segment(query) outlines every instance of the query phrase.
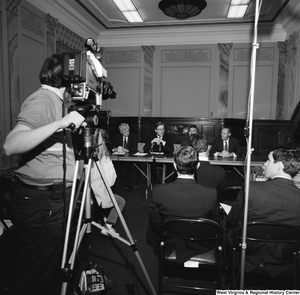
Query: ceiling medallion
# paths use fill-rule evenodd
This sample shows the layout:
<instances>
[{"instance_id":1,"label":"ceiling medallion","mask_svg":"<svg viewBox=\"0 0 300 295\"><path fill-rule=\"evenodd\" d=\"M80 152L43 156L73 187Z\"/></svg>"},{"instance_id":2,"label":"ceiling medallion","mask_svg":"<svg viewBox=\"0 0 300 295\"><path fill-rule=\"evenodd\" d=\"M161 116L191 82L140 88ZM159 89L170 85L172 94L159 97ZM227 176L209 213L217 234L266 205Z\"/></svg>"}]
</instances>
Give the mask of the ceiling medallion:
<instances>
[{"instance_id":1,"label":"ceiling medallion","mask_svg":"<svg viewBox=\"0 0 300 295\"><path fill-rule=\"evenodd\" d=\"M181 20L196 16L196 15L200 14L203 9L207 7L207 2L204 0L161 0L158 5L159 9L161 9L165 15Z\"/></svg>"}]
</instances>

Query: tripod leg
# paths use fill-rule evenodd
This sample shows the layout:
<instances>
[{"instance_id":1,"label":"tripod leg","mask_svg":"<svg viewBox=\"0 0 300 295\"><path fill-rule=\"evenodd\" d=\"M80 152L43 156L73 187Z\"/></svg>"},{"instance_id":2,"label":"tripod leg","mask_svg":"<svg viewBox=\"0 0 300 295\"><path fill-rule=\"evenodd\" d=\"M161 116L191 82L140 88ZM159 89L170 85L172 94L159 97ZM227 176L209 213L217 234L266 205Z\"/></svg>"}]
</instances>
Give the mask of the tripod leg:
<instances>
[{"instance_id":1,"label":"tripod leg","mask_svg":"<svg viewBox=\"0 0 300 295\"><path fill-rule=\"evenodd\" d=\"M79 168L79 161L76 161L74 177L70 203L69 213L66 232L62 264L63 282L61 291L61 295L66 294L68 282L68 279L72 276L72 272L74 268L75 260L80 244L85 233L91 233L91 211L90 180L89 182L92 162L90 158L88 164L84 169L85 179L85 183L82 197L76 232L73 248L73 250L67 266L66 262L67 250L71 224L73 205L74 207L74 199L76 188L77 177ZM85 220L85 224L81 227L83 216L84 208L86 216Z\"/></svg>"},{"instance_id":2,"label":"tripod leg","mask_svg":"<svg viewBox=\"0 0 300 295\"><path fill-rule=\"evenodd\" d=\"M114 195L109 185L107 185L107 181L102 167L100 166L102 165L97 165L100 175L108 192L116 210L118 214L120 220L122 224L128 238L131 246L136 256L141 268L148 283L153 294L156 295L156 292L150 278L148 274L141 258L139 254L137 249L137 245L135 243L127 226L123 216L114 196Z\"/></svg>"}]
</instances>

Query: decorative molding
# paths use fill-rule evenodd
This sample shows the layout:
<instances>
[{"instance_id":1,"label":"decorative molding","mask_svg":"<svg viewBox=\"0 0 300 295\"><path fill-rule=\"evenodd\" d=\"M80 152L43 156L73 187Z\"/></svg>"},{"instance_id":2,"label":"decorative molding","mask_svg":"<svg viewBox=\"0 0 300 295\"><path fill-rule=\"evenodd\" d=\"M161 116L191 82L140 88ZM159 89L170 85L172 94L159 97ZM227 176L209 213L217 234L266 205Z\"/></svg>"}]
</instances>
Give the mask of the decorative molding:
<instances>
[{"instance_id":1,"label":"decorative molding","mask_svg":"<svg viewBox=\"0 0 300 295\"><path fill-rule=\"evenodd\" d=\"M22 6L20 14L21 22L21 26L43 37L44 35L44 20L37 15L23 7Z\"/></svg>"},{"instance_id":2,"label":"decorative molding","mask_svg":"<svg viewBox=\"0 0 300 295\"><path fill-rule=\"evenodd\" d=\"M154 55L155 47L154 45L150 46L142 46L142 49L145 55L143 56L150 60L151 59L153 60Z\"/></svg>"},{"instance_id":3,"label":"decorative molding","mask_svg":"<svg viewBox=\"0 0 300 295\"><path fill-rule=\"evenodd\" d=\"M227 118L228 96L229 73L229 64L230 52L232 48L233 44L234 43L228 43L222 44L218 43L218 48L220 52L220 64L219 75L220 79L219 100L219 115L223 118Z\"/></svg>"},{"instance_id":4,"label":"decorative molding","mask_svg":"<svg viewBox=\"0 0 300 295\"><path fill-rule=\"evenodd\" d=\"M145 61L144 68L144 116L151 116L152 114L153 98L153 60L154 56L155 46L142 46L142 48L144 55L144 63Z\"/></svg>"},{"instance_id":5,"label":"decorative molding","mask_svg":"<svg viewBox=\"0 0 300 295\"><path fill-rule=\"evenodd\" d=\"M55 35L55 31L58 25L59 24L57 19L53 17L48 13L47 15L46 13L46 22L48 31L50 34Z\"/></svg>"},{"instance_id":6,"label":"decorative molding","mask_svg":"<svg viewBox=\"0 0 300 295\"><path fill-rule=\"evenodd\" d=\"M108 51L106 54L106 62L107 64L118 63L139 63L140 61L140 51Z\"/></svg>"},{"instance_id":7,"label":"decorative molding","mask_svg":"<svg viewBox=\"0 0 300 295\"><path fill-rule=\"evenodd\" d=\"M56 27L56 43L57 47L56 51L57 53L61 53L69 51L82 51L85 49L84 45L85 41L86 40L81 37L66 27L59 23Z\"/></svg>"},{"instance_id":8,"label":"decorative molding","mask_svg":"<svg viewBox=\"0 0 300 295\"><path fill-rule=\"evenodd\" d=\"M237 61L250 61L251 59L252 49L248 48L236 48L234 51L234 60ZM259 48L257 51L257 59L258 61L267 60L274 60L274 48L272 47L262 47L264 48Z\"/></svg>"},{"instance_id":9,"label":"decorative molding","mask_svg":"<svg viewBox=\"0 0 300 295\"><path fill-rule=\"evenodd\" d=\"M164 50L162 51L161 60L163 62L207 62L211 61L211 50L209 49L191 49L189 50Z\"/></svg>"},{"instance_id":10,"label":"decorative molding","mask_svg":"<svg viewBox=\"0 0 300 295\"><path fill-rule=\"evenodd\" d=\"M7 0L6 7L7 10L12 12L16 14L18 13L18 8L19 4L23 1L21 0Z\"/></svg>"},{"instance_id":11,"label":"decorative molding","mask_svg":"<svg viewBox=\"0 0 300 295\"><path fill-rule=\"evenodd\" d=\"M275 118L278 120L284 119L284 103L285 83L286 70L287 52L287 41L283 41L285 42L279 42L277 43L279 51L278 73L277 94L276 113Z\"/></svg>"}]
</instances>

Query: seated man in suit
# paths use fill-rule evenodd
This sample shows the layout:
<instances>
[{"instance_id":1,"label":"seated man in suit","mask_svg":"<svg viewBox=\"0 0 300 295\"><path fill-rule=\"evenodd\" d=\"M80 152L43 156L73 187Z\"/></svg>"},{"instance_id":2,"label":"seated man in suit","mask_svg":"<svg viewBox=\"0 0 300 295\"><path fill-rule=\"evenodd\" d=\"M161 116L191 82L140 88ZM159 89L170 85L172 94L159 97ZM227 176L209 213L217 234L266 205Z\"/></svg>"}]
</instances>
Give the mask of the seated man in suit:
<instances>
[{"instance_id":1,"label":"seated man in suit","mask_svg":"<svg viewBox=\"0 0 300 295\"><path fill-rule=\"evenodd\" d=\"M151 135L149 139L145 144L143 148L144 152L154 152L154 153L158 152L163 153L166 155L173 155L174 149L173 141L171 135L166 133L165 130L165 124L162 122L157 122L155 125L154 134ZM158 166L163 164L153 163L151 163L151 178L152 184L157 184L155 183L159 182L159 178L157 174L158 170L155 169L160 167ZM166 174L168 175L172 172L172 168L170 164L166 164Z\"/></svg>"},{"instance_id":2,"label":"seated man in suit","mask_svg":"<svg viewBox=\"0 0 300 295\"><path fill-rule=\"evenodd\" d=\"M175 153L174 158L174 166L177 171L178 175L177 179L173 182L155 186L153 190L153 201L150 205L149 217L149 221L154 230L159 228L164 219L168 217L201 218L199 217L211 219L217 222L219 221L219 208L217 200L217 193L215 189L206 187L196 183L194 177L198 164L198 156L196 151L190 146L180 147ZM173 239L168 241L168 255L175 249L178 264L183 262L196 255L210 250L207 245L191 242L182 243Z\"/></svg>"},{"instance_id":3,"label":"seated man in suit","mask_svg":"<svg viewBox=\"0 0 300 295\"><path fill-rule=\"evenodd\" d=\"M265 177L269 179L268 181L250 182L249 191L248 214L248 222L257 221L275 222L300 226L300 197L299 190L295 185L292 179L300 170L300 152L295 149L281 149L276 149L269 153L268 159L264 165L264 171ZM263 242L255 252L251 251L248 244L247 251L250 250L252 255L247 254L245 268L247 272L254 270L262 261L265 267L273 278L291 267L291 265L286 263L283 259L291 255L290 249L279 244L267 246ZM243 222L244 200L244 190L241 190L227 217L228 242L231 242L231 238L238 228Z\"/></svg>"},{"instance_id":4,"label":"seated man in suit","mask_svg":"<svg viewBox=\"0 0 300 295\"><path fill-rule=\"evenodd\" d=\"M224 158L240 156L244 154L244 152L240 145L239 141L237 138L231 137L231 131L229 127L224 127L221 132L221 136L220 138L216 138L210 150L210 155L224 157Z\"/></svg>"},{"instance_id":5,"label":"seated man in suit","mask_svg":"<svg viewBox=\"0 0 300 295\"><path fill-rule=\"evenodd\" d=\"M137 135L131 132L130 133L130 128L128 124L126 123L122 123L119 125L119 129L120 133L117 134L114 139L112 152L124 153L136 153L138 144L137 139ZM125 189L128 190L132 190L131 173L132 164L129 162L123 162L124 170L125 171L126 185Z\"/></svg>"},{"instance_id":6,"label":"seated man in suit","mask_svg":"<svg viewBox=\"0 0 300 295\"><path fill-rule=\"evenodd\" d=\"M181 146L192 146L192 137L193 135L198 133L198 129L196 125L190 125L188 128L188 137L183 138L181 144Z\"/></svg>"},{"instance_id":7,"label":"seated man in suit","mask_svg":"<svg viewBox=\"0 0 300 295\"><path fill-rule=\"evenodd\" d=\"M149 139L145 144L143 150L144 148L144 152L162 152L166 154L172 155L174 151L174 147L171 135L166 133L165 130L165 124L162 122L157 122L155 125L154 134L151 135Z\"/></svg>"},{"instance_id":8,"label":"seated man in suit","mask_svg":"<svg viewBox=\"0 0 300 295\"><path fill-rule=\"evenodd\" d=\"M221 191L224 187L226 175L224 169L220 167L215 165L211 165L209 161L209 156L208 145L206 137L204 134L196 134L192 136L192 145L194 149L198 152L198 157L200 164L199 168L197 170L195 177L197 183L209 187L214 187L217 191Z\"/></svg>"}]
</instances>

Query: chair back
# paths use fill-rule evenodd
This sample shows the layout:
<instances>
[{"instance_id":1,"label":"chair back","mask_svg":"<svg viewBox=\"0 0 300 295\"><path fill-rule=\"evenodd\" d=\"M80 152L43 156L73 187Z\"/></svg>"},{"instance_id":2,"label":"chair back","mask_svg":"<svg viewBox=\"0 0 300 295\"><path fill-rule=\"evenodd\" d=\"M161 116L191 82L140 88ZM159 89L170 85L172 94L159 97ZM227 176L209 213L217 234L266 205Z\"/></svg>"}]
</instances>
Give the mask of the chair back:
<instances>
[{"instance_id":1,"label":"chair back","mask_svg":"<svg viewBox=\"0 0 300 295\"><path fill-rule=\"evenodd\" d=\"M169 237L193 241L199 241L218 240L221 235L221 228L219 224L215 221L203 218L192 219L180 218L175 218L173 219L166 219L163 223L161 227L161 231L162 237Z\"/></svg>"},{"instance_id":2,"label":"chair back","mask_svg":"<svg viewBox=\"0 0 300 295\"><path fill-rule=\"evenodd\" d=\"M288 258L293 265L293 276L294 288L298 288L298 274L299 266L297 262L300 251L300 228L293 225L270 222L254 221L256 222L248 222L247 227L246 240L249 245L255 243L255 244L264 243L283 244L283 248L287 245L291 246L290 251L292 250L290 258ZM242 229L240 229L234 237L233 242L232 269L232 280L231 284L232 288L235 286L235 266L236 256L235 254L238 247L238 243L240 243L242 239ZM258 267L251 272L257 272L265 270L263 262ZM280 260L280 255L285 255L287 258L287 252L282 250L281 252L277 254L272 252L272 256L278 255ZM262 251L258 249L259 252L254 252L258 254ZM275 267L275 264L272 266Z\"/></svg>"},{"instance_id":3,"label":"chair back","mask_svg":"<svg viewBox=\"0 0 300 295\"><path fill-rule=\"evenodd\" d=\"M255 222L249 222L247 225L247 240L252 241L272 243L288 243L294 245L294 250L297 251L300 245L300 229L297 227L292 225L269 222L262 222L259 221Z\"/></svg>"},{"instance_id":4,"label":"chair back","mask_svg":"<svg viewBox=\"0 0 300 295\"><path fill-rule=\"evenodd\" d=\"M215 221L203 218L172 218L168 217L161 225L160 240L161 240L160 247L159 285L158 289L160 294L163 294L163 289L167 287L187 289L200 290L215 290L215 288L222 289L222 251L221 226ZM170 285L166 284L162 285L163 279L163 275L167 278L171 274L167 273L167 268L172 266L184 268L190 266L186 266L185 263L177 263L176 258L177 254L175 248L170 255L166 256L164 246L167 238L180 239L189 242L197 242L205 244L208 249L203 254L200 249L198 254L190 258L187 262L192 262L194 267L190 268L197 272L200 270L204 271L211 270L213 274L214 282L217 281L217 285L214 284L213 288L202 287L173 284ZM197 267L194 266L196 262Z\"/></svg>"}]
</instances>

